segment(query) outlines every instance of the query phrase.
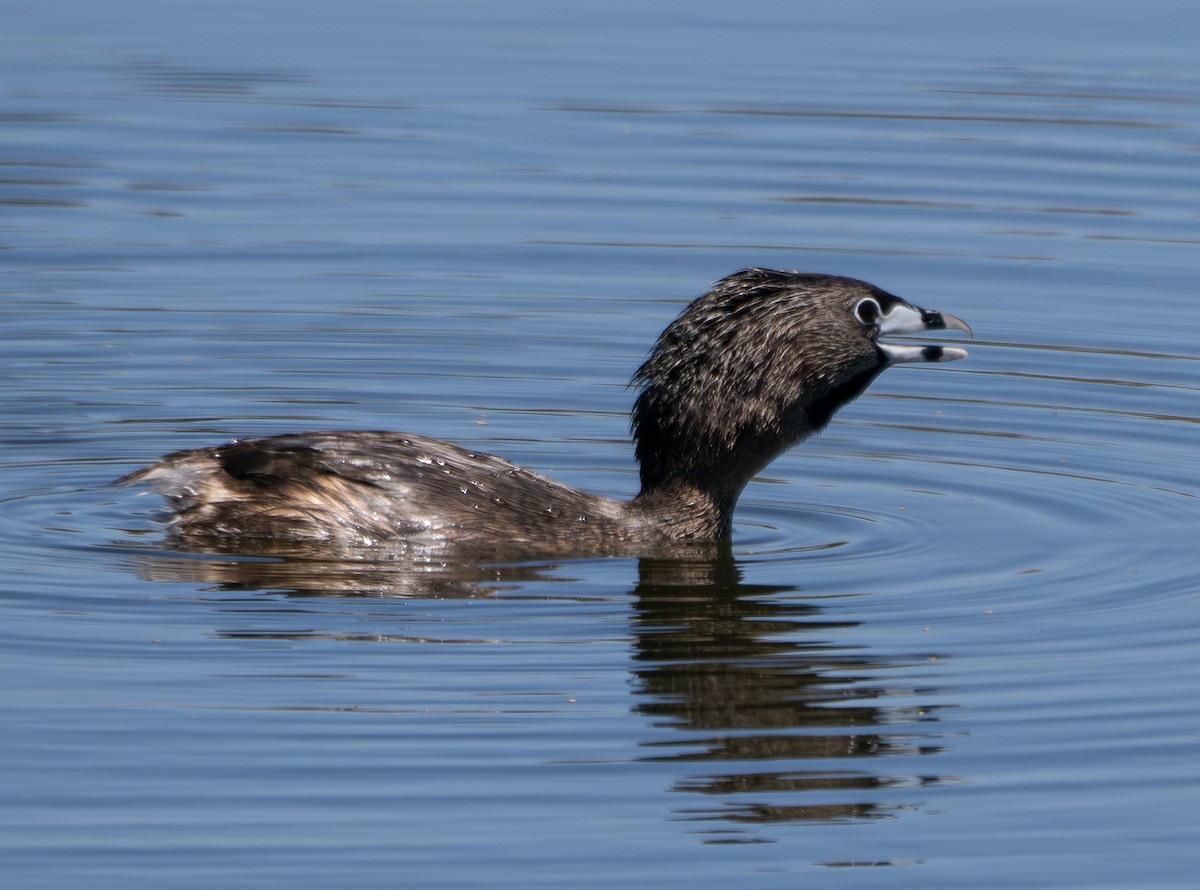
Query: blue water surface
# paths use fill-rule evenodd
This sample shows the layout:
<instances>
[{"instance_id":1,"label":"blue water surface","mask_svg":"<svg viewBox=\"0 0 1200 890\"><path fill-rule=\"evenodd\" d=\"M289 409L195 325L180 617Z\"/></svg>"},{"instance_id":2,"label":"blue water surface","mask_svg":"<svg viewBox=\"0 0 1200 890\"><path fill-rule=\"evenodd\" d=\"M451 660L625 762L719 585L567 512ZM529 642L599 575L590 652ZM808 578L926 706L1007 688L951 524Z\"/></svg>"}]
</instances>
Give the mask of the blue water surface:
<instances>
[{"instance_id":1,"label":"blue water surface","mask_svg":"<svg viewBox=\"0 0 1200 890\"><path fill-rule=\"evenodd\" d=\"M631 3L62 3L8 7L0 34L0 593L0 882L10 888L413 887L1194 887L1200 764L1196 466L1200 381L1192 310L1200 255L1200 10L1192 3ZM636 493L626 383L663 325L715 279L750 264L848 274L970 321L969 361L890 370L822 435L776 461L743 495L729 559L596 559L473 565L188 553L169 544L157 500L108 483L163 453L246 435L326 428L391 428L454 439L610 497Z\"/></svg>"}]
</instances>

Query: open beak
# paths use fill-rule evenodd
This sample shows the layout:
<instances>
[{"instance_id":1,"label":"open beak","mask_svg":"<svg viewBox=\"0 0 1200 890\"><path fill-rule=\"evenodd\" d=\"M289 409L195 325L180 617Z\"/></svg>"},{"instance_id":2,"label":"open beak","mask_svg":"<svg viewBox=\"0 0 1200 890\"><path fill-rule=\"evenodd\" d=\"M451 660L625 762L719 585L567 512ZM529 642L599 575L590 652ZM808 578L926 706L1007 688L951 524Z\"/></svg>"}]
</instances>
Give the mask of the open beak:
<instances>
[{"instance_id":1,"label":"open beak","mask_svg":"<svg viewBox=\"0 0 1200 890\"><path fill-rule=\"evenodd\" d=\"M973 331L964 321L950 314L922 309L899 301L881 317L879 326L880 336L911 334L937 330L959 330L972 337ZM937 345L913 346L878 342L877 347L886 356L888 364L920 362L947 362L966 358L968 354L964 349Z\"/></svg>"}]
</instances>

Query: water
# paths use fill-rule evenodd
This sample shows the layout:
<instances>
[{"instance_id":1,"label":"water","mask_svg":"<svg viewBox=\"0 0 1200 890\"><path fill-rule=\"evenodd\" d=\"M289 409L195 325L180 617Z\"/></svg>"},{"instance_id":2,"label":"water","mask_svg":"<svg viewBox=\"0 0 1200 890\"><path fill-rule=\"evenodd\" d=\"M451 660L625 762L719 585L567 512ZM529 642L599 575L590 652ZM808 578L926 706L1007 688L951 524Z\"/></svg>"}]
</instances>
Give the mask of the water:
<instances>
[{"instance_id":1,"label":"water","mask_svg":"<svg viewBox=\"0 0 1200 890\"><path fill-rule=\"evenodd\" d=\"M1197 354L1192 320L1200 231L1198 14L1191 3L942 4L424 4L52 4L6 11L0 54L1 569L0 873L9 887L922 886L1193 887L1200 785L1196 568ZM157 503L105 483L163 452L242 435L328 427L392 428L451 438L614 497L634 493L625 383L659 330L712 280L751 263L850 274L968 320L977 331L968 362L889 371L821 437L778 460L743 496L729 561L592 560L397 571L394 566L221 558L166 547Z\"/></svg>"}]
</instances>

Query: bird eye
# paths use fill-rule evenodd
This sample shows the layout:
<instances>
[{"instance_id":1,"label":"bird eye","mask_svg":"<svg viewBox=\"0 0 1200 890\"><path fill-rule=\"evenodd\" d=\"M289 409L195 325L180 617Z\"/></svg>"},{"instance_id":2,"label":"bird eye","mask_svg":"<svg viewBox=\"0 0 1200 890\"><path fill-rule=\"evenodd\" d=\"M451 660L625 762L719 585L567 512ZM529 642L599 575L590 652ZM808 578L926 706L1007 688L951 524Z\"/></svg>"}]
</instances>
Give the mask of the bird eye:
<instances>
[{"instance_id":1,"label":"bird eye","mask_svg":"<svg viewBox=\"0 0 1200 890\"><path fill-rule=\"evenodd\" d=\"M857 320L865 326L872 326L877 323L882 313L879 303L874 298L864 298L855 306L854 313Z\"/></svg>"}]
</instances>

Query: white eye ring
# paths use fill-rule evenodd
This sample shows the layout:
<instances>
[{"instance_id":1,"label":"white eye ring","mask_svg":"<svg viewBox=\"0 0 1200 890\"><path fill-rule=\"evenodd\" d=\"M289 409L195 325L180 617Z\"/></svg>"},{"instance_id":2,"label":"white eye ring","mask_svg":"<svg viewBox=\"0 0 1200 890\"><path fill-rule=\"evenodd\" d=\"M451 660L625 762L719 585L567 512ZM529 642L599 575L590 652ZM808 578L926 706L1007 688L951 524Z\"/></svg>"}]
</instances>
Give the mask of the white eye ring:
<instances>
[{"instance_id":1,"label":"white eye ring","mask_svg":"<svg viewBox=\"0 0 1200 890\"><path fill-rule=\"evenodd\" d=\"M878 301L873 298L868 297L863 299L855 306L854 313L856 319L863 325L867 327L872 327L878 324L883 314L882 309Z\"/></svg>"}]
</instances>

